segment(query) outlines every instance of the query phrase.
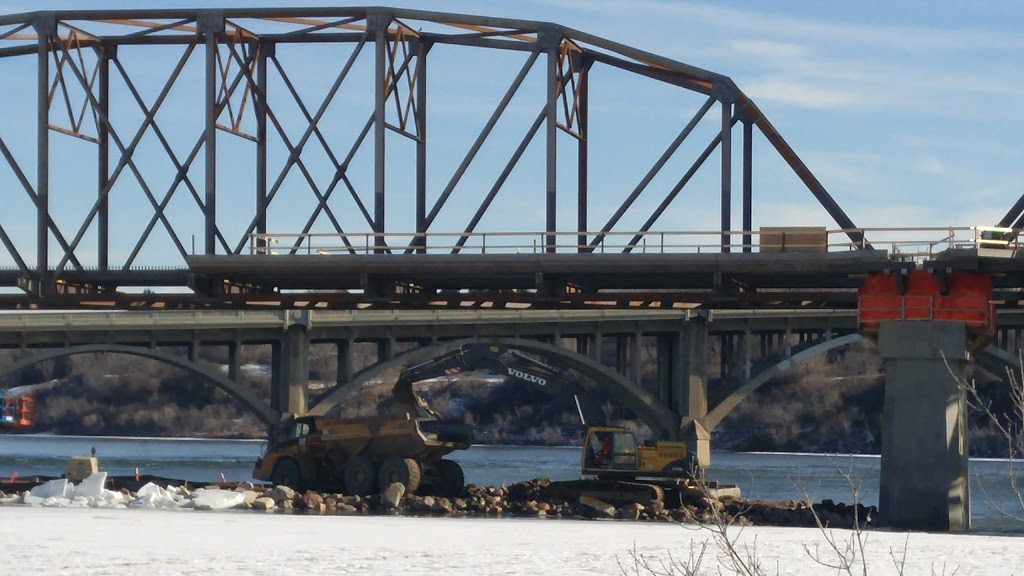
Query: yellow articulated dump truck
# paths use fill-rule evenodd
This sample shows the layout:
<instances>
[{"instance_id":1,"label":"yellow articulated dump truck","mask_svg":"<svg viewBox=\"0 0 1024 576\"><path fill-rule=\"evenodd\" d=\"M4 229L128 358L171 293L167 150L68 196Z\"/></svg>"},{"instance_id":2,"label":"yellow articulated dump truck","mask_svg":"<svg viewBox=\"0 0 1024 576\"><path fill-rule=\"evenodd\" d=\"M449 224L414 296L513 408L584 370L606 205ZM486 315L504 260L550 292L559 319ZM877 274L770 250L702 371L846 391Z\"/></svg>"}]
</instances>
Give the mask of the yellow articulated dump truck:
<instances>
[{"instance_id":1,"label":"yellow articulated dump truck","mask_svg":"<svg viewBox=\"0 0 1024 576\"><path fill-rule=\"evenodd\" d=\"M393 482L403 483L409 493L421 492L447 496L461 493L464 486L463 472L458 463L444 458L449 452L469 448L472 438L468 426L431 418L425 419L408 412L401 415L339 420L322 417L300 416L290 421L270 441L268 449L257 462L253 474L254 478L297 489L337 490L346 494L366 495L375 493Z\"/></svg>"}]
</instances>

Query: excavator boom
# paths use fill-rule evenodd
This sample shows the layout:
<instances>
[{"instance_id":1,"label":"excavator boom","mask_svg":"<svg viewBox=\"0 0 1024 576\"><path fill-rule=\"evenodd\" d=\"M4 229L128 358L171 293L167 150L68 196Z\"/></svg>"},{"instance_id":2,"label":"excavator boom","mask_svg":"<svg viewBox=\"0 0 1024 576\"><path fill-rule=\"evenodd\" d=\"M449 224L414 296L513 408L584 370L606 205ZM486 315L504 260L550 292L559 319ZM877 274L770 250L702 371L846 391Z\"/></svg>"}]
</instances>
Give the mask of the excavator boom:
<instances>
[{"instance_id":1,"label":"excavator boom","mask_svg":"<svg viewBox=\"0 0 1024 576\"><path fill-rule=\"evenodd\" d=\"M598 411L591 404L577 377L571 370L563 369L502 345L483 343L469 343L419 364L408 367L400 375L391 393L395 402L416 408L436 416L414 392L412 386L416 382L429 379L485 369L554 396L576 396L577 403L582 405L579 409L585 423L597 418Z\"/></svg>"}]
</instances>

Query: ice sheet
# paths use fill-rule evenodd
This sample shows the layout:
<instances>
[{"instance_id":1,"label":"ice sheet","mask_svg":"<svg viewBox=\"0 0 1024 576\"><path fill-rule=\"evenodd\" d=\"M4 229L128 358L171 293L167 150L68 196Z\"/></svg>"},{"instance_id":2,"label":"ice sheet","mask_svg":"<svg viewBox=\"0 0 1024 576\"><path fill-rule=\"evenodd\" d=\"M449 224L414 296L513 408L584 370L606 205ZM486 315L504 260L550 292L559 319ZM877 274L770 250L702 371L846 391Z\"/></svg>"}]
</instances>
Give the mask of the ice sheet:
<instances>
[{"instance_id":1,"label":"ice sheet","mask_svg":"<svg viewBox=\"0 0 1024 576\"><path fill-rule=\"evenodd\" d=\"M619 563L629 564L632 545L650 558L685 557L691 542L698 544L711 536L706 531L666 524L595 521L316 516L236 512L210 514L148 510L0 507L0 540L6 543L5 563L35 576L57 576L67 573L67 558L75 558L75 573L114 576L141 574L156 576L176 574L294 576L322 574L485 575L534 576L542 573L564 576L621 574ZM897 574L889 555L907 545L906 574L956 573L960 576L1021 574L1020 550L1024 549L1024 538L913 533L871 532L867 540L869 571L873 576ZM834 574L809 560L802 545L825 545L821 532L811 529L775 528L746 528L740 536L740 546L757 543L758 554L774 575L776 564L780 574ZM717 566L707 563L707 573L717 573Z\"/></svg>"}]
</instances>

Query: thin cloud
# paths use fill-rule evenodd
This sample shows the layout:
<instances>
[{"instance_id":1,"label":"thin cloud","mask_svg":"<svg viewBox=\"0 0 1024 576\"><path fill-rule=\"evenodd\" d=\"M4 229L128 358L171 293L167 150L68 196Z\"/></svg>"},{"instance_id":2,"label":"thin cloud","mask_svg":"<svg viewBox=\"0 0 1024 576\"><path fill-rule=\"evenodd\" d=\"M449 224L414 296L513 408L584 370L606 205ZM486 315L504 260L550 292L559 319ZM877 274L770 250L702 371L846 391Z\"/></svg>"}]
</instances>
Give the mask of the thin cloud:
<instances>
[{"instance_id":1,"label":"thin cloud","mask_svg":"<svg viewBox=\"0 0 1024 576\"><path fill-rule=\"evenodd\" d=\"M981 50L1007 50L1024 48L1024 40L1016 36L979 30L942 30L931 27L920 27L839 23L825 20L774 15L766 12L676 1L652 0L635 0L629 4L632 11L645 13L652 18L669 18L692 26L697 24L729 29L739 32L776 35L783 31L788 35L810 39L824 40L931 54L938 52L948 53ZM576 10L619 14L622 10L622 3L616 0L554 0L553 4Z\"/></svg>"},{"instance_id":2,"label":"thin cloud","mask_svg":"<svg viewBox=\"0 0 1024 576\"><path fill-rule=\"evenodd\" d=\"M929 159L924 159L918 162L916 168L921 173L940 176L947 175L949 171L947 166L939 160L934 158L927 158Z\"/></svg>"},{"instance_id":3,"label":"thin cloud","mask_svg":"<svg viewBox=\"0 0 1024 576\"><path fill-rule=\"evenodd\" d=\"M827 109L841 107L855 106L864 103L854 93L841 90L827 88L796 80L771 79L753 82L745 84L745 92L753 96L757 101L770 101L816 109Z\"/></svg>"}]
</instances>

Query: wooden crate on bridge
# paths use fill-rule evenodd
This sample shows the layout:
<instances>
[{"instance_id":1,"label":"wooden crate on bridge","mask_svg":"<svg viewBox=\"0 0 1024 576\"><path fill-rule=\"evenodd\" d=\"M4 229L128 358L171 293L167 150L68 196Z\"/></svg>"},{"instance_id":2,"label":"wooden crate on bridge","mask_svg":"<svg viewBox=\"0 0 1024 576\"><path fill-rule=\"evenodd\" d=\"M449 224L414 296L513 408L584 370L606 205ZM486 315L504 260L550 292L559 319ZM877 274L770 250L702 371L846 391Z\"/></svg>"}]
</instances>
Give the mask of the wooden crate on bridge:
<instances>
[{"instance_id":1,"label":"wooden crate on bridge","mask_svg":"<svg viewBox=\"0 0 1024 576\"><path fill-rule=\"evenodd\" d=\"M824 252L828 251L827 231L825 227L760 227L759 232L759 239L758 243L760 252Z\"/></svg>"}]
</instances>

